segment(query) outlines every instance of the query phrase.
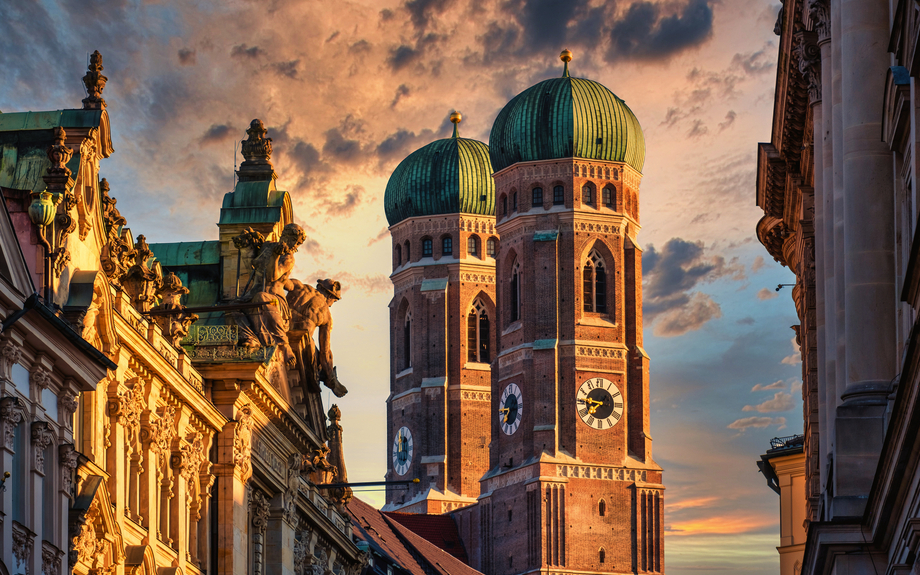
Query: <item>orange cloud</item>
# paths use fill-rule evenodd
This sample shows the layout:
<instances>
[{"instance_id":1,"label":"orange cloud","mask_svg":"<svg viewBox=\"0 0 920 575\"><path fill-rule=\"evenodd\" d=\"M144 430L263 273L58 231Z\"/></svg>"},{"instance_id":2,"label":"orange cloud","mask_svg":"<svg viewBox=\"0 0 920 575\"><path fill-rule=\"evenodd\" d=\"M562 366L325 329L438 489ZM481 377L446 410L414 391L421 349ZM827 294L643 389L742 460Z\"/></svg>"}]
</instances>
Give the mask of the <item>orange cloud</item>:
<instances>
[{"instance_id":1,"label":"orange cloud","mask_svg":"<svg viewBox=\"0 0 920 575\"><path fill-rule=\"evenodd\" d=\"M690 520L666 525L665 530L670 536L681 536L707 534L738 534L747 533L775 525L776 520L768 517L745 515L747 516L717 516Z\"/></svg>"},{"instance_id":2,"label":"orange cloud","mask_svg":"<svg viewBox=\"0 0 920 575\"><path fill-rule=\"evenodd\" d=\"M701 507L706 506L718 500L718 497L713 496L711 497L701 497L675 501L668 501L667 508L668 512L671 512L683 509Z\"/></svg>"}]
</instances>

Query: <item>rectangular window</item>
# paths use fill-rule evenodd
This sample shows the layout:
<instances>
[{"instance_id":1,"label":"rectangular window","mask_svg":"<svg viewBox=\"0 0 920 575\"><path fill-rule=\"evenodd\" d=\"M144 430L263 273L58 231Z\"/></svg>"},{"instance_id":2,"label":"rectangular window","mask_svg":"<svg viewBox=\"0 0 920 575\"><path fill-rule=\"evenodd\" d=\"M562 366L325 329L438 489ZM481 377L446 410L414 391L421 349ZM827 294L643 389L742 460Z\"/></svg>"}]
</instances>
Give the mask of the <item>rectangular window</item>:
<instances>
[{"instance_id":1,"label":"rectangular window","mask_svg":"<svg viewBox=\"0 0 920 575\"><path fill-rule=\"evenodd\" d=\"M433 252L432 241L430 238L425 238L422 243L422 257L431 257Z\"/></svg>"},{"instance_id":2,"label":"rectangular window","mask_svg":"<svg viewBox=\"0 0 920 575\"><path fill-rule=\"evenodd\" d=\"M501 201L501 215L506 217L507 213L507 197L502 196Z\"/></svg>"},{"instance_id":3,"label":"rectangular window","mask_svg":"<svg viewBox=\"0 0 920 575\"><path fill-rule=\"evenodd\" d=\"M532 190L532 207L542 207L543 203L543 192L542 188L537 187Z\"/></svg>"},{"instance_id":4,"label":"rectangular window","mask_svg":"<svg viewBox=\"0 0 920 575\"><path fill-rule=\"evenodd\" d=\"M442 255L452 255L452 237L446 237L442 239Z\"/></svg>"},{"instance_id":5,"label":"rectangular window","mask_svg":"<svg viewBox=\"0 0 920 575\"><path fill-rule=\"evenodd\" d=\"M468 239L468 254L472 256L478 255L478 244L476 236L470 236Z\"/></svg>"},{"instance_id":6,"label":"rectangular window","mask_svg":"<svg viewBox=\"0 0 920 575\"><path fill-rule=\"evenodd\" d=\"M553 192L553 205L564 205L565 201L564 196L564 190L563 186L555 186Z\"/></svg>"},{"instance_id":7,"label":"rectangular window","mask_svg":"<svg viewBox=\"0 0 920 575\"><path fill-rule=\"evenodd\" d=\"M584 186L583 189L583 204L593 204L593 197L592 190L590 186Z\"/></svg>"},{"instance_id":8,"label":"rectangular window","mask_svg":"<svg viewBox=\"0 0 920 575\"><path fill-rule=\"evenodd\" d=\"M613 196L611 188L603 188L603 202L605 207L612 207L612 202L613 204L612 198Z\"/></svg>"},{"instance_id":9,"label":"rectangular window","mask_svg":"<svg viewBox=\"0 0 920 575\"><path fill-rule=\"evenodd\" d=\"M518 196L517 192L515 192L512 197L512 212L517 212L518 208Z\"/></svg>"},{"instance_id":10,"label":"rectangular window","mask_svg":"<svg viewBox=\"0 0 920 575\"><path fill-rule=\"evenodd\" d=\"M487 255L494 258L496 254L496 240L492 238L487 240Z\"/></svg>"}]
</instances>

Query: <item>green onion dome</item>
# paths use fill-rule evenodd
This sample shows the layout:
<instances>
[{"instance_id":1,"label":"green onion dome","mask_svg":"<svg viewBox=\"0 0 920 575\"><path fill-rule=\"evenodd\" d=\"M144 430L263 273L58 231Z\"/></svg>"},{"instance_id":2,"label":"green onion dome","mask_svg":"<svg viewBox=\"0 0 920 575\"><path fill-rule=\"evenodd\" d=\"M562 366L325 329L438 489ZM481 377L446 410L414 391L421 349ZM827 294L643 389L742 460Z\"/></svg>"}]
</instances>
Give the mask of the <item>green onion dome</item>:
<instances>
[{"instance_id":1,"label":"green onion dome","mask_svg":"<svg viewBox=\"0 0 920 575\"><path fill-rule=\"evenodd\" d=\"M455 125L453 137L432 142L409 155L397 167L389 179L385 193L384 204L387 220L391 226L411 217L459 213L495 216L495 197L488 145L476 140L459 138L456 125L460 120L460 114L455 112L451 118Z\"/></svg>"},{"instance_id":2,"label":"green onion dome","mask_svg":"<svg viewBox=\"0 0 920 575\"><path fill-rule=\"evenodd\" d=\"M489 142L493 169L498 172L514 163L575 157L592 160L624 162L641 173L645 158L645 139L638 120L626 104L602 84L590 80L570 77L567 66L572 54L566 50L560 58L566 63L563 77L543 81L517 95L499 113L491 131Z\"/></svg>"}]
</instances>

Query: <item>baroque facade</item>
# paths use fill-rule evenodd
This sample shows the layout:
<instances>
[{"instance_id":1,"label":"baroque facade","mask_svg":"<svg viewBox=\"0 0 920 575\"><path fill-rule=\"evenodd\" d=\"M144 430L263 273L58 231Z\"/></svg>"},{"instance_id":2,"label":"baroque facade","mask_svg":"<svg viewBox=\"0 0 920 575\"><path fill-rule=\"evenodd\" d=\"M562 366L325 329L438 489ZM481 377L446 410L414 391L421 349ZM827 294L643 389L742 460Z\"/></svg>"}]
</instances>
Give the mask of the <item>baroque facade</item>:
<instances>
[{"instance_id":1,"label":"baroque facade","mask_svg":"<svg viewBox=\"0 0 920 575\"><path fill-rule=\"evenodd\" d=\"M0 421L4 436L0 489L0 572L31 575L223 574L228 575L357 575L374 563L369 545L359 548L349 512L350 489L318 485L347 482L338 407L331 406L328 421L317 391L322 383L343 396L328 344L329 306L342 296L339 283L322 279L314 289L288 276L303 232L296 226L289 193L277 189L271 162L271 141L260 121L254 119L242 144L244 158L235 190L227 194L220 213L220 239L190 244L155 244L129 230L100 166L113 152L101 54L95 52L83 81L88 94L79 109L0 114L0 182L5 206L0 217L0 302L3 319L0 342ZM313 334L321 347L314 353Z\"/></svg>"},{"instance_id":2,"label":"baroque facade","mask_svg":"<svg viewBox=\"0 0 920 575\"><path fill-rule=\"evenodd\" d=\"M498 113L488 145L458 137L435 141L407 157L391 175L384 203L393 242L393 298L391 302L391 394L388 399L389 481L418 476L422 482L404 491L389 490L385 511L452 514L473 566L488 575L527 573L663 573L663 473L652 457L649 412L648 357L642 347L641 251L638 196L646 147L640 125L628 107L602 84L569 76L570 51L563 51L563 76L539 83L515 97Z\"/></svg>"},{"instance_id":3,"label":"baroque facade","mask_svg":"<svg viewBox=\"0 0 920 575\"><path fill-rule=\"evenodd\" d=\"M920 388L917 322L920 248L917 231L917 98L914 87L920 72L916 52L920 22L914 1L786 0L774 28L780 39L772 139L758 149L757 205L765 211L756 233L772 257L795 272L796 284L792 294L800 321L796 331L803 362L805 484L804 520L807 533L801 573L865 572L910 573L918 571L916 525L920 512L915 496L920 479L917 461Z\"/></svg>"}]
</instances>

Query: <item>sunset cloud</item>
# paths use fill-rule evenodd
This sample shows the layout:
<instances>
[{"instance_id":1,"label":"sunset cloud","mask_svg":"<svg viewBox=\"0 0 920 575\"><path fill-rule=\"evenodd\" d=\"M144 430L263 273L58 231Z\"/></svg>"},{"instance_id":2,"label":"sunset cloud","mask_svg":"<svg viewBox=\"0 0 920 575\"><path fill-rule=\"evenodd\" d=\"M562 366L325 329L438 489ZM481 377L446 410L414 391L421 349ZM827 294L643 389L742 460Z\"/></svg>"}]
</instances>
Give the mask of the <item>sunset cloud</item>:
<instances>
[{"instance_id":1,"label":"sunset cloud","mask_svg":"<svg viewBox=\"0 0 920 575\"><path fill-rule=\"evenodd\" d=\"M785 428L786 422L786 417L777 417L773 418L767 417L752 416L735 420L727 426L730 429L738 430L742 433L750 428L763 429L773 425L777 425L779 430Z\"/></svg>"},{"instance_id":2,"label":"sunset cloud","mask_svg":"<svg viewBox=\"0 0 920 575\"><path fill-rule=\"evenodd\" d=\"M756 411L762 413L767 413L788 411L795 406L792 395L783 391L778 391L773 398L765 401L757 405L747 405L743 407L742 412Z\"/></svg>"},{"instance_id":3,"label":"sunset cloud","mask_svg":"<svg viewBox=\"0 0 920 575\"><path fill-rule=\"evenodd\" d=\"M771 290L768 288L763 288L757 292L757 298L762 301L773 299L779 297L779 294L775 290Z\"/></svg>"},{"instance_id":4,"label":"sunset cloud","mask_svg":"<svg viewBox=\"0 0 920 575\"><path fill-rule=\"evenodd\" d=\"M750 390L753 392L764 390L785 389L786 383L782 380L778 380L768 385L757 384Z\"/></svg>"},{"instance_id":5,"label":"sunset cloud","mask_svg":"<svg viewBox=\"0 0 920 575\"><path fill-rule=\"evenodd\" d=\"M676 522L666 526L665 530L668 535L675 536L683 536L707 534L741 534L761 530L776 523L775 519L754 515L746 515L730 516L715 516L696 519L683 522Z\"/></svg>"}]
</instances>

